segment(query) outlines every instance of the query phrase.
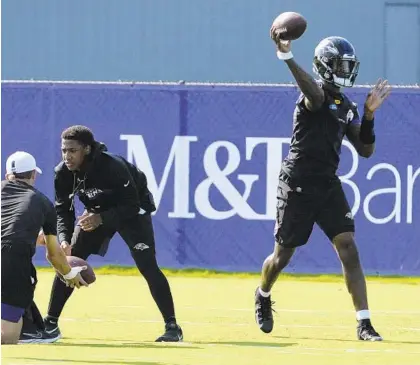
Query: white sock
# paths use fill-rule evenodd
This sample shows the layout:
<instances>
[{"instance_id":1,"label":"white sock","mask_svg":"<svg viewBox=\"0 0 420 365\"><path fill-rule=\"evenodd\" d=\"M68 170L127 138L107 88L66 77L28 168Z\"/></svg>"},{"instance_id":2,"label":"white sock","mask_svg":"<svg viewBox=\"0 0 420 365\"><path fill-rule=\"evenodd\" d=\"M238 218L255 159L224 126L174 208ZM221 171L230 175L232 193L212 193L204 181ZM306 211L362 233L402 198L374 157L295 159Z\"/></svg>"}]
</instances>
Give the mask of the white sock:
<instances>
[{"instance_id":1,"label":"white sock","mask_svg":"<svg viewBox=\"0 0 420 365\"><path fill-rule=\"evenodd\" d=\"M356 314L356 318L358 321L361 320L370 319L370 314L369 310L360 310L362 311L357 311Z\"/></svg>"},{"instance_id":2,"label":"white sock","mask_svg":"<svg viewBox=\"0 0 420 365\"><path fill-rule=\"evenodd\" d=\"M266 298L270 296L271 294L271 292L265 293L267 292L264 292L259 286L259 291L260 295Z\"/></svg>"}]
</instances>

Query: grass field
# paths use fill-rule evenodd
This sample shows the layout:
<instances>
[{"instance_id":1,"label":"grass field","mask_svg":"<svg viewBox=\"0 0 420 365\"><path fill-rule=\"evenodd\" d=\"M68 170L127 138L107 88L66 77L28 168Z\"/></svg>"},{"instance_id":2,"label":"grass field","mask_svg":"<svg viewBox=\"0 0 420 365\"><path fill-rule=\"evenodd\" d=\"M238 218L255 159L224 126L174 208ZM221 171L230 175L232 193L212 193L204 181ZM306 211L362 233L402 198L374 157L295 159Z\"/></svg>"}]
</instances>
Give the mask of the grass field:
<instances>
[{"instance_id":1,"label":"grass field","mask_svg":"<svg viewBox=\"0 0 420 365\"><path fill-rule=\"evenodd\" d=\"M273 290L273 298L276 302L275 327L271 334L265 336L255 325L253 310L253 294L258 282L258 275L227 275L187 273L170 273L169 278L175 300L178 319L184 330L185 343L176 344L160 344L152 342L163 332L163 323L149 293L144 280L124 269L119 275L106 275L97 270L98 279L96 283L75 293L64 312L60 324L64 338L55 344L35 345L2 346L2 364L49 364L78 365L82 364L159 365L180 364L197 365L295 364L328 365L353 365L357 364L382 365L420 365L420 279L373 279L368 282L374 324L387 341L380 343L366 343L355 340L355 320L350 299L340 277L281 277ZM40 272L36 298L39 307L45 312L52 280L52 272Z\"/></svg>"}]
</instances>

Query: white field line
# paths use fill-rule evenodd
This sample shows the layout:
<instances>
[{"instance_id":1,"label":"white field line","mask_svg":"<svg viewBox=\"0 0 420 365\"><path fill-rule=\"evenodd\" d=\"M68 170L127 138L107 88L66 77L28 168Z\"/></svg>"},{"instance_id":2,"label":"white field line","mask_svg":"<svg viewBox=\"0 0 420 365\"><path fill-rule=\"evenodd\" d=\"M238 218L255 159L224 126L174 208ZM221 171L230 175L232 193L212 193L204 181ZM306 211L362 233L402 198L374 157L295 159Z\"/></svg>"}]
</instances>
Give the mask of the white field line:
<instances>
[{"instance_id":1,"label":"white field line","mask_svg":"<svg viewBox=\"0 0 420 365\"><path fill-rule=\"evenodd\" d=\"M87 319L79 318L62 318L61 321L95 322L104 323L162 323L162 320L137 320L129 319L131 320L115 319L117 320L98 318L91 318ZM306 325L290 324L286 325L282 324L276 324L276 327L289 328L313 328L332 329L330 328L339 329L348 329L353 328L352 326L330 325ZM184 321L181 323L185 324L197 326L207 326L216 325L220 326L221 323L207 322L194 322ZM413 331L420 331L420 327L408 327L390 326L388 327L396 330ZM225 322L221 325L225 325L233 327L244 327L249 326L249 323L229 323Z\"/></svg>"},{"instance_id":2,"label":"white field line","mask_svg":"<svg viewBox=\"0 0 420 365\"><path fill-rule=\"evenodd\" d=\"M322 310L300 309L282 309L274 308L276 312L283 312L315 314L345 314L354 313L354 311L348 310ZM252 308L227 308L207 307L187 306L183 306L183 308L195 310L200 311L229 311L252 312L255 310ZM373 310L372 313L374 315L378 314L383 315L420 315L420 311L390 310ZM132 308L143 309L147 308L146 306L128 305L120 305L116 306L109 306L109 308Z\"/></svg>"}]
</instances>

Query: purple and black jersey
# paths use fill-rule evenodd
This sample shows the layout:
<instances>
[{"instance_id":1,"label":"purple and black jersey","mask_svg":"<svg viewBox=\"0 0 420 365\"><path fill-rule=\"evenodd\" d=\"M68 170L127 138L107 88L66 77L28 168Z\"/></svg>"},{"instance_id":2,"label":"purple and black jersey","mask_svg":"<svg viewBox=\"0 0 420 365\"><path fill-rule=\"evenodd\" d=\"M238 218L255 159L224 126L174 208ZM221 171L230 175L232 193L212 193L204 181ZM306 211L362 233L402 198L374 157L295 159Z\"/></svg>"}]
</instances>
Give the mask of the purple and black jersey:
<instances>
[{"instance_id":1,"label":"purple and black jersey","mask_svg":"<svg viewBox=\"0 0 420 365\"><path fill-rule=\"evenodd\" d=\"M294 112L293 125L293 133L289 153L283 163L282 170L294 180L299 181L303 178L316 178L322 180L332 179L336 177L336 173L340 159L342 141L350 125L354 123L360 123L359 115L356 104L352 102L343 94L333 95L325 91L325 99L324 103L320 109L314 112L308 110L304 103L304 97L302 93L299 98Z\"/></svg>"}]
</instances>

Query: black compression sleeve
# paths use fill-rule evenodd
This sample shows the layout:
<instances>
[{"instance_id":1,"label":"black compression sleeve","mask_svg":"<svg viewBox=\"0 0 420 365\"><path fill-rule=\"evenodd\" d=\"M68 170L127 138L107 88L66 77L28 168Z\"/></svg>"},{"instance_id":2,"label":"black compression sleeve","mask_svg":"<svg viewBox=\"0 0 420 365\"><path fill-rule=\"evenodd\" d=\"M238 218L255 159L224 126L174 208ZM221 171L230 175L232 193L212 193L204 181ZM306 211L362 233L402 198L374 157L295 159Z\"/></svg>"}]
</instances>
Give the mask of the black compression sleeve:
<instances>
[{"instance_id":1,"label":"black compression sleeve","mask_svg":"<svg viewBox=\"0 0 420 365\"><path fill-rule=\"evenodd\" d=\"M374 119L370 120L366 120L365 118L362 118L362 124L361 122L360 132L359 136L362 143L365 144L371 144L375 143L374 123Z\"/></svg>"}]
</instances>

